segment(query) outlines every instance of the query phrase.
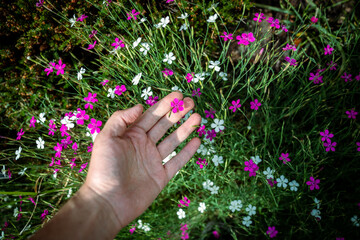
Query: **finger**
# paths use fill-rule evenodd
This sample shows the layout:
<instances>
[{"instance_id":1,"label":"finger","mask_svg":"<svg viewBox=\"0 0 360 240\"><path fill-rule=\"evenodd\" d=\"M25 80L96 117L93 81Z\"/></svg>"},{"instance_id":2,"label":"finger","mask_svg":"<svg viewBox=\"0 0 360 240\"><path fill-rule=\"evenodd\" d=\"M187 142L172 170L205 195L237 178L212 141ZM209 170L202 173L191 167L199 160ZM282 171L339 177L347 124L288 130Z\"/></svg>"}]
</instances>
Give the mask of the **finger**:
<instances>
[{"instance_id":1,"label":"finger","mask_svg":"<svg viewBox=\"0 0 360 240\"><path fill-rule=\"evenodd\" d=\"M201 121L201 116L197 113L195 113L190 116L188 120L184 123L175 131L164 139L157 147L161 157L161 159L165 159L169 154L173 152L175 148L189 136L189 135L197 128L192 126L196 125L200 125Z\"/></svg>"},{"instance_id":2,"label":"finger","mask_svg":"<svg viewBox=\"0 0 360 240\"><path fill-rule=\"evenodd\" d=\"M201 141L199 138L195 137L195 138L191 139L191 141L174 157L170 160L164 165L166 174L167 174L168 180L169 181L171 180L176 173L178 171L186 164L195 153L199 147L201 143Z\"/></svg>"},{"instance_id":3,"label":"finger","mask_svg":"<svg viewBox=\"0 0 360 240\"><path fill-rule=\"evenodd\" d=\"M183 94L180 92L172 92L165 97L154 105L145 111L145 113L137 120L135 122L131 127L138 127L142 128L145 132L148 132L164 115L170 111L171 107L171 103L176 97L180 100L184 99L183 98Z\"/></svg>"},{"instance_id":4,"label":"finger","mask_svg":"<svg viewBox=\"0 0 360 240\"><path fill-rule=\"evenodd\" d=\"M152 127L148 133L148 137L155 143L156 143L161 139L171 126L172 126L176 123L191 110L194 106L194 101L190 98L188 97L184 99L184 109L185 110L174 113L172 113L169 118L169 112L170 114L171 110L163 117Z\"/></svg>"}]
</instances>

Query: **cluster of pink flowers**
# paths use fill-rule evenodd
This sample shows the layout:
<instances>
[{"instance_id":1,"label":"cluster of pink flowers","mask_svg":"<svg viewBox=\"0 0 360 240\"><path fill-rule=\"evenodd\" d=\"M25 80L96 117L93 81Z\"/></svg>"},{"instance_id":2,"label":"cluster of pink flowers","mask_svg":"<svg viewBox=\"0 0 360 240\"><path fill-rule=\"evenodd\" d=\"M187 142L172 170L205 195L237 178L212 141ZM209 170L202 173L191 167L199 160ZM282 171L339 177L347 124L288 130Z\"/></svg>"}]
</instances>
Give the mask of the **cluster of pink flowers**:
<instances>
[{"instance_id":1,"label":"cluster of pink flowers","mask_svg":"<svg viewBox=\"0 0 360 240\"><path fill-rule=\"evenodd\" d=\"M307 181L306 184L310 186L310 190L319 189L319 185L317 185L321 182L320 181L319 179L313 179L315 178L311 176L310 179L310 181Z\"/></svg>"},{"instance_id":2,"label":"cluster of pink flowers","mask_svg":"<svg viewBox=\"0 0 360 240\"><path fill-rule=\"evenodd\" d=\"M296 60L289 57L285 57L285 61L289 62L290 64L290 66L297 66L298 64L297 65Z\"/></svg>"},{"instance_id":3,"label":"cluster of pink flowers","mask_svg":"<svg viewBox=\"0 0 360 240\"><path fill-rule=\"evenodd\" d=\"M188 230L187 224L181 224L180 230L182 231L181 235L181 239L184 240L189 239L189 235L188 232L185 231Z\"/></svg>"},{"instance_id":4,"label":"cluster of pink flowers","mask_svg":"<svg viewBox=\"0 0 360 240\"><path fill-rule=\"evenodd\" d=\"M207 159L204 159L198 158L198 161L195 163L199 165L200 169L202 169L204 165L207 166L208 164L206 160Z\"/></svg>"},{"instance_id":5,"label":"cluster of pink flowers","mask_svg":"<svg viewBox=\"0 0 360 240\"><path fill-rule=\"evenodd\" d=\"M334 135L332 133L331 134L327 128L324 132L320 132L320 134L322 137L321 141L324 142L323 144L326 149L327 152L331 150L331 151L335 151L335 147L337 143L335 142L331 142L331 139Z\"/></svg>"},{"instance_id":6,"label":"cluster of pink flowers","mask_svg":"<svg viewBox=\"0 0 360 240\"><path fill-rule=\"evenodd\" d=\"M52 73L54 68L58 70L56 73L58 75L60 74L64 74L64 69L66 65L67 64L63 64L61 59L59 59L58 64L55 64L55 62L51 62L49 63L49 67L43 71L47 73L47 77L50 73Z\"/></svg>"},{"instance_id":7,"label":"cluster of pink flowers","mask_svg":"<svg viewBox=\"0 0 360 240\"><path fill-rule=\"evenodd\" d=\"M242 34L237 36L236 38L238 41L237 45L238 44L241 45L241 44L245 45L249 45L250 43L255 41L256 40L252 32L248 33L242 33ZM225 41L230 40L230 42L233 38L233 34L225 32L223 32L224 35L219 36L225 39L223 40Z\"/></svg>"},{"instance_id":8,"label":"cluster of pink flowers","mask_svg":"<svg viewBox=\"0 0 360 240\"><path fill-rule=\"evenodd\" d=\"M249 171L249 175L250 177L252 176L256 176L256 172L259 168L257 164L254 163L252 159L248 160L250 161L245 161L244 165L245 164L244 172L245 171Z\"/></svg>"},{"instance_id":9,"label":"cluster of pink flowers","mask_svg":"<svg viewBox=\"0 0 360 240\"><path fill-rule=\"evenodd\" d=\"M297 50L295 45L293 45L287 44L286 47L283 48L284 51L291 50L296 51Z\"/></svg>"},{"instance_id":10,"label":"cluster of pink flowers","mask_svg":"<svg viewBox=\"0 0 360 240\"><path fill-rule=\"evenodd\" d=\"M343 78L345 82L352 81L352 74L347 74L345 71L344 74L341 76L342 80ZM356 80L359 81L360 81L360 71L359 74L356 76L355 77Z\"/></svg>"},{"instance_id":11,"label":"cluster of pink flowers","mask_svg":"<svg viewBox=\"0 0 360 240\"><path fill-rule=\"evenodd\" d=\"M288 30L285 25L281 24L280 26L280 22L279 19L276 19L272 17L269 17L267 20L268 23L270 23L270 27L276 27L274 28L279 29L281 27L284 32L288 32ZM254 16L253 21L258 22L262 22L262 20L266 20L267 16L266 18L263 13L255 13L255 18Z\"/></svg>"},{"instance_id":12,"label":"cluster of pink flowers","mask_svg":"<svg viewBox=\"0 0 360 240\"><path fill-rule=\"evenodd\" d=\"M240 100L239 98L237 101L232 101L232 106L231 106L228 108L234 112L239 108L241 107ZM261 103L257 100L259 99L255 99L255 100L250 102L250 107L251 109L258 110L258 109L261 105Z\"/></svg>"}]
</instances>

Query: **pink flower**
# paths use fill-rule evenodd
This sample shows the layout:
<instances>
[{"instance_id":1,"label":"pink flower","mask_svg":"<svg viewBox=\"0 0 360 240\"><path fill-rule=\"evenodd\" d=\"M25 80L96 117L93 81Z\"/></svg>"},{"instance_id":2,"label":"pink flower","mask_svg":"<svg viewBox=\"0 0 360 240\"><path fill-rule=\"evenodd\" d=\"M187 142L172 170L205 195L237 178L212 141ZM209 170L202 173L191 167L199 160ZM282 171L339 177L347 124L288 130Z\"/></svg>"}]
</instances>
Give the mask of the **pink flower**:
<instances>
[{"instance_id":1,"label":"pink flower","mask_svg":"<svg viewBox=\"0 0 360 240\"><path fill-rule=\"evenodd\" d=\"M69 136L66 138L61 140L62 145L63 143L63 148L66 149L68 145L69 145L74 141L71 140L71 136Z\"/></svg>"},{"instance_id":2,"label":"pink flower","mask_svg":"<svg viewBox=\"0 0 360 240\"><path fill-rule=\"evenodd\" d=\"M121 85L121 88L118 84L115 89L114 93L118 95L122 95L122 93L126 91L126 89L125 85Z\"/></svg>"},{"instance_id":3,"label":"pink flower","mask_svg":"<svg viewBox=\"0 0 360 240\"><path fill-rule=\"evenodd\" d=\"M93 103L98 101L98 99L96 99L96 97L97 93L92 94L89 92L87 97L84 98L85 101L91 102ZM92 108L93 110L93 105L89 103L88 102L85 106L85 108L86 110L89 106L91 110Z\"/></svg>"},{"instance_id":4,"label":"pink flower","mask_svg":"<svg viewBox=\"0 0 360 240\"><path fill-rule=\"evenodd\" d=\"M286 47L283 48L284 51L291 50L296 51L297 50L295 44L294 46L289 44L287 44Z\"/></svg>"},{"instance_id":5,"label":"pink flower","mask_svg":"<svg viewBox=\"0 0 360 240\"><path fill-rule=\"evenodd\" d=\"M247 34L246 33L242 33L241 37L245 40L249 42L254 42L256 40L255 37L254 37L252 32L251 32Z\"/></svg>"},{"instance_id":6,"label":"pink flower","mask_svg":"<svg viewBox=\"0 0 360 240\"><path fill-rule=\"evenodd\" d=\"M226 41L230 39L232 40L233 39L232 35L234 35L230 33L228 34L227 32L223 32L224 35L219 36L225 39L223 40Z\"/></svg>"},{"instance_id":7,"label":"pink flower","mask_svg":"<svg viewBox=\"0 0 360 240\"><path fill-rule=\"evenodd\" d=\"M133 9L130 13L127 13L127 17L128 15L127 20L130 20L132 17L136 20L137 19L136 16L137 15L140 13L135 11L137 10Z\"/></svg>"},{"instance_id":8,"label":"pink flower","mask_svg":"<svg viewBox=\"0 0 360 240\"><path fill-rule=\"evenodd\" d=\"M22 135L24 134L23 129L22 129L17 133L17 137L16 140L20 140Z\"/></svg>"},{"instance_id":9,"label":"pink flower","mask_svg":"<svg viewBox=\"0 0 360 240\"><path fill-rule=\"evenodd\" d=\"M50 120L49 125L49 131L48 135L53 135L53 137L56 130L56 125L55 125L53 120Z\"/></svg>"},{"instance_id":10,"label":"pink flower","mask_svg":"<svg viewBox=\"0 0 360 240\"><path fill-rule=\"evenodd\" d=\"M266 19L266 18L263 13L255 13L255 18L253 18L253 21L259 22L263 22L261 21Z\"/></svg>"},{"instance_id":11,"label":"pink flower","mask_svg":"<svg viewBox=\"0 0 360 240\"><path fill-rule=\"evenodd\" d=\"M136 229L134 226L133 228L132 228L129 230L130 234L133 234Z\"/></svg>"},{"instance_id":12,"label":"pink flower","mask_svg":"<svg viewBox=\"0 0 360 240\"><path fill-rule=\"evenodd\" d=\"M218 232L216 231L214 231L212 232L215 238L219 238L220 236Z\"/></svg>"},{"instance_id":13,"label":"pink flower","mask_svg":"<svg viewBox=\"0 0 360 240\"><path fill-rule=\"evenodd\" d=\"M201 94L200 89L199 87L196 91L194 88L192 95L192 97L196 96L200 97Z\"/></svg>"},{"instance_id":14,"label":"pink flower","mask_svg":"<svg viewBox=\"0 0 360 240\"><path fill-rule=\"evenodd\" d=\"M199 168L202 169L204 165L208 165L208 162L207 164L206 159L203 159L199 158L197 159L200 160L195 163L197 164L201 167Z\"/></svg>"},{"instance_id":15,"label":"pink flower","mask_svg":"<svg viewBox=\"0 0 360 240\"><path fill-rule=\"evenodd\" d=\"M272 238L276 236L278 232L275 228L275 226L271 227L269 225L268 230L266 233L269 234L269 237Z\"/></svg>"},{"instance_id":16,"label":"pink flower","mask_svg":"<svg viewBox=\"0 0 360 240\"><path fill-rule=\"evenodd\" d=\"M94 48L96 44L97 41L96 40L93 44L89 44L88 48L87 49L89 50Z\"/></svg>"},{"instance_id":17,"label":"pink flower","mask_svg":"<svg viewBox=\"0 0 360 240\"><path fill-rule=\"evenodd\" d=\"M273 17L269 17L267 21L267 22L271 24L270 27L274 27L278 29L280 28L279 19L274 19Z\"/></svg>"},{"instance_id":18,"label":"pink flower","mask_svg":"<svg viewBox=\"0 0 360 240\"><path fill-rule=\"evenodd\" d=\"M55 157L56 157L60 158L61 156L62 148L62 144L58 143L56 144L58 145L54 146L54 150L56 151Z\"/></svg>"},{"instance_id":19,"label":"pink flower","mask_svg":"<svg viewBox=\"0 0 360 240\"><path fill-rule=\"evenodd\" d=\"M11 178L12 174L9 168L8 171L9 181Z\"/></svg>"},{"instance_id":20,"label":"pink flower","mask_svg":"<svg viewBox=\"0 0 360 240\"><path fill-rule=\"evenodd\" d=\"M310 190L319 189L319 185L318 185L320 182L320 180L318 179L315 180L311 175L310 180L311 181L307 181L306 184L310 186Z\"/></svg>"},{"instance_id":21,"label":"pink flower","mask_svg":"<svg viewBox=\"0 0 360 240\"><path fill-rule=\"evenodd\" d=\"M97 33L97 30L93 30L91 34L89 35L89 39L90 38L94 37Z\"/></svg>"},{"instance_id":22,"label":"pink flower","mask_svg":"<svg viewBox=\"0 0 360 240\"><path fill-rule=\"evenodd\" d=\"M173 0L167 0L166 3L169 3L175 1Z\"/></svg>"},{"instance_id":23,"label":"pink flower","mask_svg":"<svg viewBox=\"0 0 360 240\"><path fill-rule=\"evenodd\" d=\"M316 71L316 74L310 73L310 75L309 80L313 80L313 83L316 84L324 82L322 80L323 76L320 76L318 71L317 73Z\"/></svg>"},{"instance_id":24,"label":"pink flower","mask_svg":"<svg viewBox=\"0 0 360 240\"><path fill-rule=\"evenodd\" d=\"M188 230L187 224L181 224L180 230L183 232L187 230Z\"/></svg>"},{"instance_id":25,"label":"pink flower","mask_svg":"<svg viewBox=\"0 0 360 240\"><path fill-rule=\"evenodd\" d=\"M36 7L40 7L43 6L44 2L44 0L40 0L38 1L40 2L36 3Z\"/></svg>"},{"instance_id":26,"label":"pink flower","mask_svg":"<svg viewBox=\"0 0 360 240\"><path fill-rule=\"evenodd\" d=\"M49 64L49 68L47 68L43 71L47 72L47 77L52 71L53 73L53 67L54 69L56 65L55 62L50 62Z\"/></svg>"},{"instance_id":27,"label":"pink flower","mask_svg":"<svg viewBox=\"0 0 360 240\"><path fill-rule=\"evenodd\" d=\"M240 108L241 107L240 100L239 98L236 102L234 101L232 101L233 106L230 106L229 109L231 110L232 109L234 113L237 109L238 108Z\"/></svg>"},{"instance_id":28,"label":"pink flower","mask_svg":"<svg viewBox=\"0 0 360 240\"><path fill-rule=\"evenodd\" d=\"M45 209L43 213L41 215L41 219L44 220L45 218L49 213L47 209Z\"/></svg>"},{"instance_id":29,"label":"pink flower","mask_svg":"<svg viewBox=\"0 0 360 240\"><path fill-rule=\"evenodd\" d=\"M250 177L252 176L256 176L256 172L259 168L257 164L254 163L252 159L248 160L250 161L245 161L244 165L245 164L244 172L245 171L249 171L249 175Z\"/></svg>"},{"instance_id":30,"label":"pink flower","mask_svg":"<svg viewBox=\"0 0 360 240\"><path fill-rule=\"evenodd\" d=\"M205 125L200 126L202 127L198 127L200 128L196 131L199 132L199 137L201 137L201 136L206 134L205 127Z\"/></svg>"},{"instance_id":31,"label":"pink flower","mask_svg":"<svg viewBox=\"0 0 360 240\"><path fill-rule=\"evenodd\" d=\"M358 145L357 151L360 151L360 142L356 142L357 147Z\"/></svg>"},{"instance_id":32,"label":"pink flower","mask_svg":"<svg viewBox=\"0 0 360 240\"><path fill-rule=\"evenodd\" d=\"M119 38L115 38L115 42L110 45L115 47L116 50L120 45L121 48L125 47L125 45L122 40L119 40Z\"/></svg>"},{"instance_id":33,"label":"pink flower","mask_svg":"<svg viewBox=\"0 0 360 240\"><path fill-rule=\"evenodd\" d=\"M351 77L352 75L351 74L347 74L345 71L343 76L340 77L342 78L346 81L344 82L351 81L352 81Z\"/></svg>"},{"instance_id":34,"label":"pink flower","mask_svg":"<svg viewBox=\"0 0 360 240\"><path fill-rule=\"evenodd\" d=\"M272 178L268 179L267 180L268 184L272 187L277 183L277 181L272 179Z\"/></svg>"},{"instance_id":35,"label":"pink flower","mask_svg":"<svg viewBox=\"0 0 360 240\"><path fill-rule=\"evenodd\" d=\"M181 240L184 240L189 239L189 234L186 232L182 232Z\"/></svg>"},{"instance_id":36,"label":"pink flower","mask_svg":"<svg viewBox=\"0 0 360 240\"><path fill-rule=\"evenodd\" d=\"M86 110L81 110L79 107L77 110L79 113L76 114L77 122L75 122L79 125L83 125L84 124L84 120L88 120L89 119L89 115L86 114Z\"/></svg>"},{"instance_id":37,"label":"pink flower","mask_svg":"<svg viewBox=\"0 0 360 240\"><path fill-rule=\"evenodd\" d=\"M171 103L171 107L173 107L172 112L175 113L178 111L183 111L184 109L183 104L185 103L181 100L180 102L179 99L175 98Z\"/></svg>"},{"instance_id":38,"label":"pink flower","mask_svg":"<svg viewBox=\"0 0 360 240\"><path fill-rule=\"evenodd\" d=\"M146 100L146 104L150 105L151 106L152 106L158 102L155 100L158 100L158 96L152 97L154 96L149 96L149 98L150 99Z\"/></svg>"},{"instance_id":39,"label":"pink flower","mask_svg":"<svg viewBox=\"0 0 360 240\"><path fill-rule=\"evenodd\" d=\"M331 151L329 150L334 151L335 151L335 147L337 143L335 142L331 142L331 140L328 141L323 143L324 147L326 147L326 152Z\"/></svg>"},{"instance_id":40,"label":"pink flower","mask_svg":"<svg viewBox=\"0 0 360 240\"><path fill-rule=\"evenodd\" d=\"M189 83L193 80L194 72L190 73L187 73L186 78L187 82Z\"/></svg>"},{"instance_id":41,"label":"pink flower","mask_svg":"<svg viewBox=\"0 0 360 240\"><path fill-rule=\"evenodd\" d=\"M102 82L100 83L104 86L110 81L106 79Z\"/></svg>"},{"instance_id":42,"label":"pink flower","mask_svg":"<svg viewBox=\"0 0 360 240\"><path fill-rule=\"evenodd\" d=\"M62 60L60 58L58 62L59 63L55 66L55 70L56 69L58 70L56 74L58 75L60 74L64 74L64 69L66 65L67 64L62 64Z\"/></svg>"},{"instance_id":43,"label":"pink flower","mask_svg":"<svg viewBox=\"0 0 360 240\"><path fill-rule=\"evenodd\" d=\"M216 135L215 129L213 129L208 131L207 130L207 134L206 139L210 139L211 142L213 138L217 136Z\"/></svg>"},{"instance_id":44,"label":"pink flower","mask_svg":"<svg viewBox=\"0 0 360 240\"><path fill-rule=\"evenodd\" d=\"M357 116L358 112L355 112L354 109L355 108L351 109L351 111L346 111L346 114L348 114L348 118L351 118L356 119L356 114Z\"/></svg>"},{"instance_id":45,"label":"pink flower","mask_svg":"<svg viewBox=\"0 0 360 240\"><path fill-rule=\"evenodd\" d=\"M331 142L330 137L331 139L334 135L328 132L330 131L327 129L323 132L320 132L320 135L323 136L321 140L321 141L325 142L323 141Z\"/></svg>"},{"instance_id":46,"label":"pink flower","mask_svg":"<svg viewBox=\"0 0 360 240\"><path fill-rule=\"evenodd\" d=\"M90 129L92 135L93 134L96 132L98 133L100 132L100 128L97 127L100 127L102 125L102 121L99 120L98 122L97 120L93 118L92 117L91 122L92 123L88 124L88 128Z\"/></svg>"},{"instance_id":47,"label":"pink flower","mask_svg":"<svg viewBox=\"0 0 360 240\"><path fill-rule=\"evenodd\" d=\"M188 207L190 202L192 202L185 196L183 199L185 200L180 199L182 200L179 200L180 204L178 204L178 207L182 207L187 206ZM185 230L187 230L186 228Z\"/></svg>"},{"instance_id":48,"label":"pink flower","mask_svg":"<svg viewBox=\"0 0 360 240\"><path fill-rule=\"evenodd\" d=\"M311 22L316 23L318 21L318 17L317 19L314 15L312 18L311 16Z\"/></svg>"},{"instance_id":49,"label":"pink flower","mask_svg":"<svg viewBox=\"0 0 360 240\"><path fill-rule=\"evenodd\" d=\"M78 148L78 146L76 142L75 141L73 145L72 146L73 151L74 149L74 153L75 155Z\"/></svg>"},{"instance_id":50,"label":"pink flower","mask_svg":"<svg viewBox=\"0 0 360 240\"><path fill-rule=\"evenodd\" d=\"M204 111L206 115L206 119L207 118L210 116L213 120L214 118L214 113L217 112L213 109L209 110L211 111L206 110Z\"/></svg>"},{"instance_id":51,"label":"pink flower","mask_svg":"<svg viewBox=\"0 0 360 240\"><path fill-rule=\"evenodd\" d=\"M299 64L296 64L296 60L294 59L290 59L290 57L285 57L285 61L289 62L290 64L290 66L296 66Z\"/></svg>"},{"instance_id":52,"label":"pink flower","mask_svg":"<svg viewBox=\"0 0 360 240\"><path fill-rule=\"evenodd\" d=\"M255 98L254 102L250 102L251 108L252 109L258 110L259 106L261 106L261 103L256 99Z\"/></svg>"},{"instance_id":53,"label":"pink flower","mask_svg":"<svg viewBox=\"0 0 360 240\"><path fill-rule=\"evenodd\" d=\"M288 32L288 30L285 25L282 24L281 27L284 32Z\"/></svg>"},{"instance_id":54,"label":"pink flower","mask_svg":"<svg viewBox=\"0 0 360 240\"><path fill-rule=\"evenodd\" d=\"M240 36L237 36L236 39L240 41L236 44L240 45L242 44L245 45L249 45L249 41L248 41L244 39Z\"/></svg>"},{"instance_id":55,"label":"pink flower","mask_svg":"<svg viewBox=\"0 0 360 240\"><path fill-rule=\"evenodd\" d=\"M62 138L64 135L69 136L69 133L67 133L67 129L68 130L66 125L64 124L63 123L60 129L61 134Z\"/></svg>"},{"instance_id":56,"label":"pink flower","mask_svg":"<svg viewBox=\"0 0 360 240\"><path fill-rule=\"evenodd\" d=\"M281 153L281 157L278 158L283 161L284 164L286 164L286 162L292 161L288 158L289 154L289 153L284 154L286 153Z\"/></svg>"},{"instance_id":57,"label":"pink flower","mask_svg":"<svg viewBox=\"0 0 360 240\"><path fill-rule=\"evenodd\" d=\"M76 20L77 21L82 21L89 16L83 15L81 17Z\"/></svg>"},{"instance_id":58,"label":"pink flower","mask_svg":"<svg viewBox=\"0 0 360 240\"><path fill-rule=\"evenodd\" d=\"M360 81L360 73L359 71L359 75L355 76L355 79L358 81Z\"/></svg>"},{"instance_id":59,"label":"pink flower","mask_svg":"<svg viewBox=\"0 0 360 240\"><path fill-rule=\"evenodd\" d=\"M90 143L90 146L89 144L87 152L92 152L93 144L94 143Z\"/></svg>"},{"instance_id":60,"label":"pink flower","mask_svg":"<svg viewBox=\"0 0 360 240\"><path fill-rule=\"evenodd\" d=\"M35 128L36 119L34 117L33 115L30 121L30 125L28 126L33 127Z\"/></svg>"},{"instance_id":61,"label":"pink flower","mask_svg":"<svg viewBox=\"0 0 360 240\"><path fill-rule=\"evenodd\" d=\"M27 198L36 206L36 204L33 198L31 197Z\"/></svg>"},{"instance_id":62,"label":"pink flower","mask_svg":"<svg viewBox=\"0 0 360 240\"><path fill-rule=\"evenodd\" d=\"M330 54L328 55L330 55L334 49L330 47L332 46L328 45L326 45L328 46L324 48L324 52L325 50L324 55Z\"/></svg>"},{"instance_id":63,"label":"pink flower","mask_svg":"<svg viewBox=\"0 0 360 240\"><path fill-rule=\"evenodd\" d=\"M70 163L71 169L73 169L76 165L75 161L76 159L77 158L73 158Z\"/></svg>"},{"instance_id":64,"label":"pink flower","mask_svg":"<svg viewBox=\"0 0 360 240\"><path fill-rule=\"evenodd\" d=\"M330 70L336 70L336 68L337 64L332 61L331 62L326 64L329 66L330 66Z\"/></svg>"},{"instance_id":65,"label":"pink flower","mask_svg":"<svg viewBox=\"0 0 360 240\"><path fill-rule=\"evenodd\" d=\"M162 71L164 77L166 77L170 75L170 76L173 75L173 71L170 69L165 68L164 71Z\"/></svg>"},{"instance_id":66,"label":"pink flower","mask_svg":"<svg viewBox=\"0 0 360 240\"><path fill-rule=\"evenodd\" d=\"M86 164L82 164L80 170L78 171L79 173L83 171L86 167L88 163L84 163Z\"/></svg>"}]
</instances>

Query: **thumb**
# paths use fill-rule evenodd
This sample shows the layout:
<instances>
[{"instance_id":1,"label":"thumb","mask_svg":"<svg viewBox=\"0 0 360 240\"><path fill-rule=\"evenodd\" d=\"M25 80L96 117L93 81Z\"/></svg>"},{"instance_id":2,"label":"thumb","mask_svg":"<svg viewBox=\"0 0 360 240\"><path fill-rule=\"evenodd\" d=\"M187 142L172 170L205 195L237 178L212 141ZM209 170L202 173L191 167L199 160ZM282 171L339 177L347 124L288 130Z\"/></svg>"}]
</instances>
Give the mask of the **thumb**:
<instances>
[{"instance_id":1,"label":"thumb","mask_svg":"<svg viewBox=\"0 0 360 240\"><path fill-rule=\"evenodd\" d=\"M122 110L119 110L112 114L111 116L106 123L104 127L111 135L112 136L120 136L124 133L128 126L134 123L141 115L143 110L143 106L140 104L138 104L130 108Z\"/></svg>"}]
</instances>

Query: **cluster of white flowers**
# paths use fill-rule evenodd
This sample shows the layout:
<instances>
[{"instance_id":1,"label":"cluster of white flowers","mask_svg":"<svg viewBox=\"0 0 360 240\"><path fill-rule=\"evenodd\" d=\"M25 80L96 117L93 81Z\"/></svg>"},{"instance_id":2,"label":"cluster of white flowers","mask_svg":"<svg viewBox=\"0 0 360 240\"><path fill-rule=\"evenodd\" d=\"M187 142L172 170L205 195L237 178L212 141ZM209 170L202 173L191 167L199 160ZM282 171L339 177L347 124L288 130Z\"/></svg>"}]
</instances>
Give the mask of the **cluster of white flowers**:
<instances>
[{"instance_id":1,"label":"cluster of white flowers","mask_svg":"<svg viewBox=\"0 0 360 240\"><path fill-rule=\"evenodd\" d=\"M205 190L206 189L211 191L211 194L218 194L219 187L215 185L214 184L213 182L208 179L207 178L206 182L202 182L204 183L202 184Z\"/></svg>"},{"instance_id":2,"label":"cluster of white flowers","mask_svg":"<svg viewBox=\"0 0 360 240\"><path fill-rule=\"evenodd\" d=\"M81 68L77 75L78 80L82 80L83 78L82 74L84 74L86 70L86 68L85 70L82 66Z\"/></svg>"},{"instance_id":3,"label":"cluster of white flowers","mask_svg":"<svg viewBox=\"0 0 360 240\"><path fill-rule=\"evenodd\" d=\"M24 175L26 170L28 169L26 168L24 168L24 169L18 172L18 176L19 175L23 176Z\"/></svg>"},{"instance_id":4,"label":"cluster of white flowers","mask_svg":"<svg viewBox=\"0 0 360 240\"><path fill-rule=\"evenodd\" d=\"M142 220L139 219L138 221L138 225L137 227L144 230L146 232L150 231L151 229L148 223L143 223Z\"/></svg>"},{"instance_id":5,"label":"cluster of white flowers","mask_svg":"<svg viewBox=\"0 0 360 240\"><path fill-rule=\"evenodd\" d=\"M320 201L316 198L314 198L314 201L317 206L317 209L313 209L311 212L311 215L315 217L318 221L321 220L321 216L320 215L321 213L319 209L320 207Z\"/></svg>"},{"instance_id":6,"label":"cluster of white flowers","mask_svg":"<svg viewBox=\"0 0 360 240\"><path fill-rule=\"evenodd\" d=\"M212 145L209 145L210 144L205 142L203 145L202 143L198 149L197 148L197 153L199 153L203 155L204 156L211 155L212 153L216 153L216 151ZM205 145L205 144L208 144L207 148Z\"/></svg>"},{"instance_id":7,"label":"cluster of white flowers","mask_svg":"<svg viewBox=\"0 0 360 240\"><path fill-rule=\"evenodd\" d=\"M179 87L175 85L176 86L172 87L172 91L178 91L183 92L183 90L181 89L179 89Z\"/></svg>"},{"instance_id":8,"label":"cluster of white flowers","mask_svg":"<svg viewBox=\"0 0 360 240\"><path fill-rule=\"evenodd\" d=\"M142 75L142 73L137 74L135 77L134 77L132 81L133 85L137 85L138 84L140 79Z\"/></svg>"},{"instance_id":9,"label":"cluster of white flowers","mask_svg":"<svg viewBox=\"0 0 360 240\"><path fill-rule=\"evenodd\" d=\"M242 206L242 201L240 200L233 200L235 201L231 201L229 208L232 212L239 211L241 210L239 209L241 209L243 205Z\"/></svg>"},{"instance_id":10,"label":"cluster of white flowers","mask_svg":"<svg viewBox=\"0 0 360 240\"><path fill-rule=\"evenodd\" d=\"M357 215L355 215L351 218L351 222L352 221L354 226L359 227L360 225L360 220Z\"/></svg>"},{"instance_id":11,"label":"cluster of white flowers","mask_svg":"<svg viewBox=\"0 0 360 240\"><path fill-rule=\"evenodd\" d=\"M39 115L39 119L38 117L39 123L40 121L43 125L44 124L46 120L44 111L43 113L40 113Z\"/></svg>"}]
</instances>

